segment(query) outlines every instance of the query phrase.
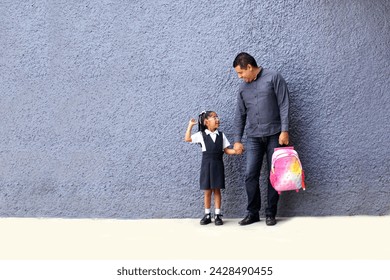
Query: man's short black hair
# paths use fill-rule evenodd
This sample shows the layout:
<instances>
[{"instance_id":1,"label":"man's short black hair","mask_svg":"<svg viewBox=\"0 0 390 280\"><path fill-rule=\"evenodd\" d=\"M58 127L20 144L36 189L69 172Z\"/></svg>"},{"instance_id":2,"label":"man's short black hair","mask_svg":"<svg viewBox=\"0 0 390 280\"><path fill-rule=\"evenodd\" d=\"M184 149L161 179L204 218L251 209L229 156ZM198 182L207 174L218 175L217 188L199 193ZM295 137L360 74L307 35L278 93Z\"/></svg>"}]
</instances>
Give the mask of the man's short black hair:
<instances>
[{"instance_id":1,"label":"man's short black hair","mask_svg":"<svg viewBox=\"0 0 390 280\"><path fill-rule=\"evenodd\" d=\"M238 54L234 60L233 64L233 68L240 66L241 69L246 69L249 64L252 66L258 68L256 60L249 54L245 52L242 52Z\"/></svg>"}]
</instances>

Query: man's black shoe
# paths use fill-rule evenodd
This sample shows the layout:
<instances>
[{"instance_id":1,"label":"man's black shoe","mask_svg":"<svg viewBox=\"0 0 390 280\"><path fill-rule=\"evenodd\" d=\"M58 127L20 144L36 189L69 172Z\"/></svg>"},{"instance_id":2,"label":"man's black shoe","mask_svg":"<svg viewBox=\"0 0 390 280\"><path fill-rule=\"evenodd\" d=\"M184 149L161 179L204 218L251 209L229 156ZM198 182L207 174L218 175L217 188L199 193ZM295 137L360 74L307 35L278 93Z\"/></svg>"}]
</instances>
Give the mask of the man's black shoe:
<instances>
[{"instance_id":1,"label":"man's black shoe","mask_svg":"<svg viewBox=\"0 0 390 280\"><path fill-rule=\"evenodd\" d=\"M223 225L223 222L221 218L223 216L220 214L216 214L215 217L215 222L214 220L216 226L220 225Z\"/></svg>"},{"instance_id":2,"label":"man's black shoe","mask_svg":"<svg viewBox=\"0 0 390 280\"><path fill-rule=\"evenodd\" d=\"M277 221L276 221L275 217L266 217L266 224L267 226L271 226L276 225Z\"/></svg>"},{"instance_id":3,"label":"man's black shoe","mask_svg":"<svg viewBox=\"0 0 390 280\"><path fill-rule=\"evenodd\" d=\"M205 214L203 218L201 219L200 224L202 225L206 225L210 223L211 223L211 214Z\"/></svg>"},{"instance_id":4,"label":"man's black shoe","mask_svg":"<svg viewBox=\"0 0 390 280\"><path fill-rule=\"evenodd\" d=\"M247 225L257 222L261 221L260 220L258 215L254 215L248 214L244 219L239 222L240 225L245 226L243 225Z\"/></svg>"}]
</instances>

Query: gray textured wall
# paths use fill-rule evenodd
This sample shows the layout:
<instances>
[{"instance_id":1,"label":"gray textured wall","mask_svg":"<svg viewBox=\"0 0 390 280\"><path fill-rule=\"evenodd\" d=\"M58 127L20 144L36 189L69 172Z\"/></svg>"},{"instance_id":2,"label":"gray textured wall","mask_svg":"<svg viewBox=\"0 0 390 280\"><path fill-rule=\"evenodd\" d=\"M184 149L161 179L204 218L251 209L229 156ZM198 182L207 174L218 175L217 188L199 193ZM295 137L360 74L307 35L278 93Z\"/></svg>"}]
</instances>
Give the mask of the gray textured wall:
<instances>
[{"instance_id":1,"label":"gray textured wall","mask_svg":"<svg viewBox=\"0 0 390 280\"><path fill-rule=\"evenodd\" d=\"M230 65L237 52L246 51L254 55L262 66L280 71L288 82L291 93L291 138L300 155L306 171L308 188L306 192L282 194L279 211L280 216L313 215L375 215L388 214L390 205L389 175L390 65L390 2L386 0L318 1L276 0L250 1L107 1L21 1L1 0L0 6L0 216L149 218L200 217L203 211L202 198L198 183L201 154L199 148L182 140L189 119L204 109L216 110L222 118L222 129L231 140L233 114L239 81ZM227 188L223 193L223 210L226 217L239 217L245 214L246 202L242 173L245 156L225 156Z\"/></svg>"}]
</instances>

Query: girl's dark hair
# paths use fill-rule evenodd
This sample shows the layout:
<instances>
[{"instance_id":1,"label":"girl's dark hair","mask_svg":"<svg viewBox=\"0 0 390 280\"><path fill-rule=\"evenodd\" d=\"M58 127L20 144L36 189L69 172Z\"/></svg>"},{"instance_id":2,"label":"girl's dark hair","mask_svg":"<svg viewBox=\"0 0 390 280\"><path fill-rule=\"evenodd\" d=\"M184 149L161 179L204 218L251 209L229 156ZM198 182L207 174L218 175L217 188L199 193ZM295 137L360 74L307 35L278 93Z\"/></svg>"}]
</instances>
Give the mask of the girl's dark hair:
<instances>
[{"instance_id":1,"label":"girl's dark hair","mask_svg":"<svg viewBox=\"0 0 390 280\"><path fill-rule=\"evenodd\" d=\"M208 127L204 125L205 118L206 120L211 114L212 113L216 113L213 111L204 111L200 113L198 119L198 131L200 131L204 132L206 128Z\"/></svg>"},{"instance_id":2,"label":"girl's dark hair","mask_svg":"<svg viewBox=\"0 0 390 280\"><path fill-rule=\"evenodd\" d=\"M247 67L249 64L253 67L258 67L257 64L256 59L255 61L254 57L247 53L243 52L241 53L239 53L234 60L233 64L233 68L237 67L239 65L241 69L247 69Z\"/></svg>"}]
</instances>

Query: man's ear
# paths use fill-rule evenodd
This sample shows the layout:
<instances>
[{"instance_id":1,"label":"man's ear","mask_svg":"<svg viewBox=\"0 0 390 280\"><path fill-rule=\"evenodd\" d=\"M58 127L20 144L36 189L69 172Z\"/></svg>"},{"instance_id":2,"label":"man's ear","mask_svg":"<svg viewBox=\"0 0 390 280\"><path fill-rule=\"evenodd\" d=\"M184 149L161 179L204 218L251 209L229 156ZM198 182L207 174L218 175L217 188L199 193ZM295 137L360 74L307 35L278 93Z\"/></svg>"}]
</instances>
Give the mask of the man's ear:
<instances>
[{"instance_id":1,"label":"man's ear","mask_svg":"<svg viewBox=\"0 0 390 280\"><path fill-rule=\"evenodd\" d=\"M254 70L253 69L253 66L250 64L247 65L247 70L250 71Z\"/></svg>"}]
</instances>

